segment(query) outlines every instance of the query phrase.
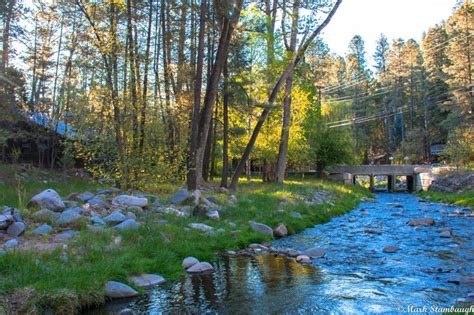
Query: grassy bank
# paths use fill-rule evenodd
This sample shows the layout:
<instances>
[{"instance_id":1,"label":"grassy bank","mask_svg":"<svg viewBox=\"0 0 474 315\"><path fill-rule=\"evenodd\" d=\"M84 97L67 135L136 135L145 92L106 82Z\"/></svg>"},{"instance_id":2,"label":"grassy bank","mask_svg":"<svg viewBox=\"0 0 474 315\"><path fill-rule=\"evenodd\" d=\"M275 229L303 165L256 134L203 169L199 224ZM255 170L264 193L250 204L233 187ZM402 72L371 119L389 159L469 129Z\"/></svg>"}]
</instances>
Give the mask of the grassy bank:
<instances>
[{"instance_id":1,"label":"grassy bank","mask_svg":"<svg viewBox=\"0 0 474 315\"><path fill-rule=\"evenodd\" d=\"M147 212L144 222L137 231L116 232L110 229L97 233L82 231L78 237L70 241L66 249L60 249L50 252L10 252L0 258L0 296L6 308L12 302L22 301L26 303L16 311L53 309L58 313L69 314L85 306L90 307L104 302L103 285L108 280L127 282L127 276L142 273L154 273L162 275L170 281L183 275L181 264L183 257L194 256L201 260L211 261L217 259L218 254L226 250L236 250L244 247L250 243L268 241L269 237L251 230L247 221L254 220L272 226L282 222L287 226L290 233L295 233L313 225L326 222L333 216L342 214L354 208L363 196L369 195L367 191L357 187L311 180L312 181L295 181L284 184L272 184L257 182L242 183L239 191L236 195L238 200L236 206L225 206L219 222L196 217L178 218L168 215ZM311 195L316 189L325 189L335 196L333 204L311 205L305 203L304 198ZM201 222L225 230L213 236L205 236L202 232L185 228L191 222ZM214 194L215 198L224 204L227 198L227 194ZM291 217L293 210L303 215L301 219ZM114 240L120 234L122 238L121 245L115 245ZM169 221L165 224L157 222L164 219ZM232 228L230 222L236 224L237 228Z\"/></svg>"},{"instance_id":2,"label":"grassy bank","mask_svg":"<svg viewBox=\"0 0 474 315\"><path fill-rule=\"evenodd\" d=\"M427 191L429 192L420 192L420 196L431 200L441 202L462 206L468 207L472 210L474 210L474 191L469 191L456 193L440 192L433 192Z\"/></svg>"}]
</instances>

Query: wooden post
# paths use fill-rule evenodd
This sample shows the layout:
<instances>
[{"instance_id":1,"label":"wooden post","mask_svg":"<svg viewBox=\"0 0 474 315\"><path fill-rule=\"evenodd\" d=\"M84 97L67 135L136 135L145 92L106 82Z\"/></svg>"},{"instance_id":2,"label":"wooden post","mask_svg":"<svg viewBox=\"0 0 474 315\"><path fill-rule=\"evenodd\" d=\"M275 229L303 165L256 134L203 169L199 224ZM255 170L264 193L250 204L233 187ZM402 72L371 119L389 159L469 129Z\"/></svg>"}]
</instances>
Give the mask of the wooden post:
<instances>
[{"instance_id":1,"label":"wooden post","mask_svg":"<svg viewBox=\"0 0 474 315\"><path fill-rule=\"evenodd\" d=\"M373 191L374 191L374 176L372 173L370 176L369 174L370 182L370 190Z\"/></svg>"},{"instance_id":2,"label":"wooden post","mask_svg":"<svg viewBox=\"0 0 474 315\"><path fill-rule=\"evenodd\" d=\"M395 180L396 176L394 175L389 175L387 176L388 182L388 191L390 192L394 192L395 190Z\"/></svg>"}]
</instances>

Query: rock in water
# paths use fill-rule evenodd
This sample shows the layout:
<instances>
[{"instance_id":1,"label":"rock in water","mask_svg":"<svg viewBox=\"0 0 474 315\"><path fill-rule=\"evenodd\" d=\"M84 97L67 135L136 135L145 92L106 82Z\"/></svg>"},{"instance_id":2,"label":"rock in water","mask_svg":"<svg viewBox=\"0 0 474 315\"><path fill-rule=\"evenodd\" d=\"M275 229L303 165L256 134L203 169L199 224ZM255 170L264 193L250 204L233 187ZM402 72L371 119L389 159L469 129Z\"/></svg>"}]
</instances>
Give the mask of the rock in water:
<instances>
[{"instance_id":1,"label":"rock in water","mask_svg":"<svg viewBox=\"0 0 474 315\"><path fill-rule=\"evenodd\" d=\"M213 267L210 263L206 262L198 262L186 270L187 272L192 273L203 273L213 271L214 268Z\"/></svg>"},{"instance_id":2,"label":"rock in water","mask_svg":"<svg viewBox=\"0 0 474 315\"><path fill-rule=\"evenodd\" d=\"M452 236L451 231L447 230L443 231L439 234L440 237L445 238L450 238Z\"/></svg>"},{"instance_id":3,"label":"rock in water","mask_svg":"<svg viewBox=\"0 0 474 315\"><path fill-rule=\"evenodd\" d=\"M117 206L134 207L143 207L141 208L148 206L148 202L147 198L143 198L127 195L119 195L112 200L112 204Z\"/></svg>"},{"instance_id":4,"label":"rock in water","mask_svg":"<svg viewBox=\"0 0 474 315\"><path fill-rule=\"evenodd\" d=\"M321 248L314 247L306 250L302 252L302 255L307 256L311 258L322 258L324 257L326 252L325 249Z\"/></svg>"},{"instance_id":5,"label":"rock in water","mask_svg":"<svg viewBox=\"0 0 474 315\"><path fill-rule=\"evenodd\" d=\"M49 234L53 229L50 225L46 224L44 224L40 226L33 231L33 234L38 235L42 235Z\"/></svg>"},{"instance_id":6,"label":"rock in water","mask_svg":"<svg viewBox=\"0 0 474 315\"><path fill-rule=\"evenodd\" d=\"M42 223L53 223L59 218L60 214L60 213L55 212L48 209L42 209L32 214L31 217L35 222Z\"/></svg>"},{"instance_id":7,"label":"rock in water","mask_svg":"<svg viewBox=\"0 0 474 315\"><path fill-rule=\"evenodd\" d=\"M23 222L15 222L9 226L7 230L7 234L12 237L17 237L24 233L26 226Z\"/></svg>"},{"instance_id":8,"label":"rock in water","mask_svg":"<svg viewBox=\"0 0 474 315\"><path fill-rule=\"evenodd\" d=\"M305 255L300 255L296 257L296 261L302 264L310 264L311 262L311 261L310 257L309 257Z\"/></svg>"},{"instance_id":9,"label":"rock in water","mask_svg":"<svg viewBox=\"0 0 474 315\"><path fill-rule=\"evenodd\" d=\"M128 281L132 283L136 286L139 287L146 288L154 286L161 284L165 282L165 280L162 276L153 274L142 274L138 276L133 276L128 278Z\"/></svg>"},{"instance_id":10,"label":"rock in water","mask_svg":"<svg viewBox=\"0 0 474 315\"><path fill-rule=\"evenodd\" d=\"M288 231L285 225L281 223L277 225L273 231L273 235L276 237L284 237L288 235Z\"/></svg>"},{"instance_id":11,"label":"rock in water","mask_svg":"<svg viewBox=\"0 0 474 315\"><path fill-rule=\"evenodd\" d=\"M190 194L189 193L186 189L182 188L183 189L180 189L174 194L170 197L170 202L175 205L180 205L184 203L189 200L193 199L192 195Z\"/></svg>"},{"instance_id":12,"label":"rock in water","mask_svg":"<svg viewBox=\"0 0 474 315\"><path fill-rule=\"evenodd\" d=\"M74 209L68 209L60 214L60 215L56 222L60 225L66 225L71 224L81 219L82 217L80 213L78 213L78 211Z\"/></svg>"},{"instance_id":13,"label":"rock in water","mask_svg":"<svg viewBox=\"0 0 474 315\"><path fill-rule=\"evenodd\" d=\"M128 219L124 221L115 226L114 225L114 229L120 230L133 229L135 230L139 228L140 225L133 219Z\"/></svg>"},{"instance_id":14,"label":"rock in water","mask_svg":"<svg viewBox=\"0 0 474 315\"><path fill-rule=\"evenodd\" d=\"M430 226L435 225L435 223L434 219L430 217L425 217L427 218L423 218L411 220L406 223L410 226L420 226L418 225L426 226Z\"/></svg>"},{"instance_id":15,"label":"rock in water","mask_svg":"<svg viewBox=\"0 0 474 315\"><path fill-rule=\"evenodd\" d=\"M107 224L111 225L115 225L120 223L126 220L127 218L125 215L118 211L116 211L112 213L104 218L103 219Z\"/></svg>"},{"instance_id":16,"label":"rock in water","mask_svg":"<svg viewBox=\"0 0 474 315\"><path fill-rule=\"evenodd\" d=\"M194 257L187 257L183 260L182 265L184 269L187 269L200 262L199 261L199 260Z\"/></svg>"},{"instance_id":17,"label":"rock in water","mask_svg":"<svg viewBox=\"0 0 474 315\"><path fill-rule=\"evenodd\" d=\"M33 207L44 208L55 211L61 211L66 207L64 203L59 195L56 191L51 189L47 189L33 197L28 204L29 208Z\"/></svg>"},{"instance_id":18,"label":"rock in water","mask_svg":"<svg viewBox=\"0 0 474 315\"><path fill-rule=\"evenodd\" d=\"M138 292L134 290L134 289L127 285L119 282L113 281L108 281L105 285L105 296L109 298L124 298L133 297L138 295Z\"/></svg>"},{"instance_id":19,"label":"rock in water","mask_svg":"<svg viewBox=\"0 0 474 315\"><path fill-rule=\"evenodd\" d=\"M382 251L385 253L392 253L397 252L400 248L397 246L393 246L392 245L384 247Z\"/></svg>"},{"instance_id":20,"label":"rock in water","mask_svg":"<svg viewBox=\"0 0 474 315\"><path fill-rule=\"evenodd\" d=\"M254 231L269 235L273 237L273 229L270 227L264 224L253 221L250 221L249 223L251 227Z\"/></svg>"}]
</instances>

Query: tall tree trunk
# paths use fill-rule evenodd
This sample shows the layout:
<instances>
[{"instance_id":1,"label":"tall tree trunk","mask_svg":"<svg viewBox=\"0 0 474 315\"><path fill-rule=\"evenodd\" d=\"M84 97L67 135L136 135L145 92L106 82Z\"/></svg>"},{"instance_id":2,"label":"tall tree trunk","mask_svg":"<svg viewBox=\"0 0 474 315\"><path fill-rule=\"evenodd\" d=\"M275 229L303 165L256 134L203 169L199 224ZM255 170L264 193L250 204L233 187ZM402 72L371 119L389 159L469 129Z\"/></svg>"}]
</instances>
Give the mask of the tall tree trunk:
<instances>
[{"instance_id":1,"label":"tall tree trunk","mask_svg":"<svg viewBox=\"0 0 474 315\"><path fill-rule=\"evenodd\" d=\"M223 147L222 166L222 170L220 187L227 188L227 179L229 170L228 168L229 164L228 157L228 145L229 145L228 126L229 122L228 117L229 93L228 87L229 81L227 62L224 66L223 72L224 78L224 84L223 107Z\"/></svg>"},{"instance_id":2,"label":"tall tree trunk","mask_svg":"<svg viewBox=\"0 0 474 315\"><path fill-rule=\"evenodd\" d=\"M240 176L249 158L254 146L255 142L262 127L272 108L282 84L293 70L304 55L304 54L316 37L325 27L330 21L342 2L342 0L337 0L331 11L321 25L315 30L311 34L307 39L302 42L289 64L283 72L271 92L268 99L268 105L264 108L254 129L241 158L233 174L230 187L231 190L236 190Z\"/></svg>"},{"instance_id":3,"label":"tall tree trunk","mask_svg":"<svg viewBox=\"0 0 474 315\"><path fill-rule=\"evenodd\" d=\"M8 66L10 49L10 38L11 24L13 17L14 9L16 5L17 0L8 0L6 6L7 6L5 14L5 19L3 31L2 36L2 59L0 65L0 74L4 74L6 71L6 67Z\"/></svg>"},{"instance_id":4,"label":"tall tree trunk","mask_svg":"<svg viewBox=\"0 0 474 315\"><path fill-rule=\"evenodd\" d=\"M199 29L198 42L198 49L196 67L196 76L194 82L194 99L191 126L191 131L190 148L188 162L187 186L189 190L195 190L197 187L197 166L196 155L199 139L199 130L200 112L201 94L202 78L204 54L204 39L205 33L206 11L206 0L201 0Z\"/></svg>"}]
</instances>

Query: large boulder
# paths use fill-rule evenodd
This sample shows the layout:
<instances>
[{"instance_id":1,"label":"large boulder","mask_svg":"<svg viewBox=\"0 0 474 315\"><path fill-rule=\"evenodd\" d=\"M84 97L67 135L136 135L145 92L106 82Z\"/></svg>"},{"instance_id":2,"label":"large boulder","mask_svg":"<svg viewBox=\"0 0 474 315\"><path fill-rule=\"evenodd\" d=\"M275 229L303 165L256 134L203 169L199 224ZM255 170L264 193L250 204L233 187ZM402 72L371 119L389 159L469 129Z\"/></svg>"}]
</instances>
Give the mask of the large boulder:
<instances>
[{"instance_id":1,"label":"large boulder","mask_svg":"<svg viewBox=\"0 0 474 315\"><path fill-rule=\"evenodd\" d=\"M281 223L277 225L273 231L273 235L276 237L284 237L288 235L288 231L286 227L283 223Z\"/></svg>"},{"instance_id":2,"label":"large boulder","mask_svg":"<svg viewBox=\"0 0 474 315\"><path fill-rule=\"evenodd\" d=\"M129 286L125 284L119 282L113 281L109 281L105 284L105 288L104 293L106 297L111 298L125 298L134 297L138 295L138 292Z\"/></svg>"},{"instance_id":3,"label":"large boulder","mask_svg":"<svg viewBox=\"0 0 474 315\"><path fill-rule=\"evenodd\" d=\"M114 229L119 230L124 230L131 229L135 230L139 228L140 225L133 219L128 219L114 226Z\"/></svg>"},{"instance_id":4,"label":"large boulder","mask_svg":"<svg viewBox=\"0 0 474 315\"><path fill-rule=\"evenodd\" d=\"M213 267L210 263L206 262L198 262L186 270L187 272L192 273L203 273L213 271L214 268Z\"/></svg>"},{"instance_id":5,"label":"large boulder","mask_svg":"<svg viewBox=\"0 0 474 315\"><path fill-rule=\"evenodd\" d=\"M33 197L28 204L28 207L46 208L50 210L57 211L62 211L66 207L64 203L59 195L55 190L51 189L47 189Z\"/></svg>"},{"instance_id":6,"label":"large boulder","mask_svg":"<svg viewBox=\"0 0 474 315\"><path fill-rule=\"evenodd\" d=\"M12 237L17 237L24 233L26 226L23 222L15 222L9 226L7 230L7 234Z\"/></svg>"},{"instance_id":7,"label":"large boulder","mask_svg":"<svg viewBox=\"0 0 474 315\"><path fill-rule=\"evenodd\" d=\"M182 265L182 267L185 269L187 269L200 262L199 261L197 258L193 257L187 257L183 260Z\"/></svg>"},{"instance_id":8,"label":"large boulder","mask_svg":"<svg viewBox=\"0 0 474 315\"><path fill-rule=\"evenodd\" d=\"M85 192L80 194L74 197L73 200L84 202L88 202L90 199L94 198L95 195L92 193L87 191Z\"/></svg>"},{"instance_id":9,"label":"large boulder","mask_svg":"<svg viewBox=\"0 0 474 315\"><path fill-rule=\"evenodd\" d=\"M60 214L60 213L55 212L48 209L42 209L38 211L37 211L31 215L31 219L36 222L41 223L53 223L59 218Z\"/></svg>"},{"instance_id":10,"label":"large boulder","mask_svg":"<svg viewBox=\"0 0 474 315\"><path fill-rule=\"evenodd\" d=\"M253 221L250 221L249 223L251 227L254 231L269 235L273 237L273 229L270 227L264 224Z\"/></svg>"},{"instance_id":11,"label":"large boulder","mask_svg":"<svg viewBox=\"0 0 474 315\"><path fill-rule=\"evenodd\" d=\"M420 226L418 225L425 226L430 226L435 225L435 223L434 219L430 217L425 217L427 218L414 219L407 222L408 225L411 226Z\"/></svg>"},{"instance_id":12,"label":"large boulder","mask_svg":"<svg viewBox=\"0 0 474 315\"><path fill-rule=\"evenodd\" d=\"M12 215L6 214L4 215L0 215L0 230L4 230L8 228L14 221L14 217Z\"/></svg>"},{"instance_id":13,"label":"large boulder","mask_svg":"<svg viewBox=\"0 0 474 315\"><path fill-rule=\"evenodd\" d=\"M322 258L324 257L326 252L325 249L316 247L312 247L314 248L310 248L302 252L302 254L311 258Z\"/></svg>"},{"instance_id":14,"label":"large boulder","mask_svg":"<svg viewBox=\"0 0 474 315\"><path fill-rule=\"evenodd\" d=\"M112 200L112 204L117 206L132 207L143 207L141 208L148 206L148 202L147 198L142 198L129 195L119 195Z\"/></svg>"},{"instance_id":15,"label":"large boulder","mask_svg":"<svg viewBox=\"0 0 474 315\"><path fill-rule=\"evenodd\" d=\"M80 213L77 209L68 209L61 213L59 217L56 221L57 224L62 225L68 225L76 222L80 220L82 217Z\"/></svg>"},{"instance_id":16,"label":"large boulder","mask_svg":"<svg viewBox=\"0 0 474 315\"><path fill-rule=\"evenodd\" d=\"M165 282L166 281L162 276L153 274L143 274L136 276L132 276L128 278L128 281L132 283L136 286L138 287L147 288L161 284Z\"/></svg>"},{"instance_id":17,"label":"large boulder","mask_svg":"<svg viewBox=\"0 0 474 315\"><path fill-rule=\"evenodd\" d=\"M170 202L175 205L180 205L185 203L193 199L194 198L186 189L182 188L183 189L180 189L174 194L170 197Z\"/></svg>"},{"instance_id":18,"label":"large boulder","mask_svg":"<svg viewBox=\"0 0 474 315\"><path fill-rule=\"evenodd\" d=\"M90 207L97 209L105 209L110 207L110 205L105 201L101 198L97 196L94 197L88 200L87 205L88 203Z\"/></svg>"},{"instance_id":19,"label":"large boulder","mask_svg":"<svg viewBox=\"0 0 474 315\"><path fill-rule=\"evenodd\" d=\"M103 218L103 219L107 224L112 225L116 225L126 220L127 218L125 215L118 211L115 211L109 215Z\"/></svg>"}]
</instances>

